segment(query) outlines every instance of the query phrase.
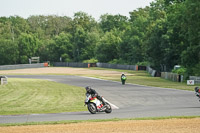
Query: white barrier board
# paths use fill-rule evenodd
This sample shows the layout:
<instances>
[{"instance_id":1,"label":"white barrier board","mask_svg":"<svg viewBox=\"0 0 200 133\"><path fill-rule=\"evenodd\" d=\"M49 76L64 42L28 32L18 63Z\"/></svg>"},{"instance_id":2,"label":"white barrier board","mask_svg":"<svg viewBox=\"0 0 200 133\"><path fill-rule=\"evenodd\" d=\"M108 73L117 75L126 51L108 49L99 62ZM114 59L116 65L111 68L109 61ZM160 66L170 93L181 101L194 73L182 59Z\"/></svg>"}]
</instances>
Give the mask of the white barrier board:
<instances>
[{"instance_id":1,"label":"white barrier board","mask_svg":"<svg viewBox=\"0 0 200 133\"><path fill-rule=\"evenodd\" d=\"M194 85L194 80L187 80L187 85Z\"/></svg>"}]
</instances>

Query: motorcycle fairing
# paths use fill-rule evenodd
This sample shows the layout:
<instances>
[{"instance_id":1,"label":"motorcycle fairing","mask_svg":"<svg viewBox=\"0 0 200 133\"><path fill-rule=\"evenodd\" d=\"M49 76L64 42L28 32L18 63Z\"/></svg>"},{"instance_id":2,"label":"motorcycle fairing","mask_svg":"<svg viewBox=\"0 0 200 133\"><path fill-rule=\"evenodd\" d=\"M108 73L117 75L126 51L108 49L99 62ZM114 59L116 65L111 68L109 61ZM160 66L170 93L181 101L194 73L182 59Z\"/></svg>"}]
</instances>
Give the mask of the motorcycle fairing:
<instances>
[{"instance_id":1,"label":"motorcycle fairing","mask_svg":"<svg viewBox=\"0 0 200 133\"><path fill-rule=\"evenodd\" d=\"M95 103L97 108L99 109L99 108L103 107L103 104L101 104L100 100L99 100L95 97L96 98L92 98L90 101L90 102Z\"/></svg>"}]
</instances>

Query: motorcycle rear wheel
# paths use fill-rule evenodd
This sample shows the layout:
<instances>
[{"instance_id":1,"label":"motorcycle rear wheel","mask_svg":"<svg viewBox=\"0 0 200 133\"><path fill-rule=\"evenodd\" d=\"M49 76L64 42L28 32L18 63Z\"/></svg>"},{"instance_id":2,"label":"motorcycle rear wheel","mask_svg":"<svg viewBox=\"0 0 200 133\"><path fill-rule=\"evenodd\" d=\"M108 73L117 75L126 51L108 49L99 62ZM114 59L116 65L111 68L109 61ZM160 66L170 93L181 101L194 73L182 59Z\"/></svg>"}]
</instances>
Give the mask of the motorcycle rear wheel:
<instances>
[{"instance_id":1,"label":"motorcycle rear wheel","mask_svg":"<svg viewBox=\"0 0 200 133\"><path fill-rule=\"evenodd\" d=\"M88 106L87 104L89 112L92 114L96 114L97 110L96 105L93 103L88 103Z\"/></svg>"}]
</instances>

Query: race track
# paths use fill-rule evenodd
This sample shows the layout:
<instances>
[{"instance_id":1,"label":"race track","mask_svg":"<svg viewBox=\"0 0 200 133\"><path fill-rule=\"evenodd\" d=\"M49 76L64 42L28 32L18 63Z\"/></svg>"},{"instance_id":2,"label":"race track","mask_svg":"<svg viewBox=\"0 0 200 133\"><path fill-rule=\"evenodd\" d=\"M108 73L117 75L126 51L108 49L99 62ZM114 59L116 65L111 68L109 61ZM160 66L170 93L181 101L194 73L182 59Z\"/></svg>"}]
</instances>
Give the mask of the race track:
<instances>
[{"instance_id":1,"label":"race track","mask_svg":"<svg viewBox=\"0 0 200 133\"><path fill-rule=\"evenodd\" d=\"M122 86L120 82L116 82L91 78L76 76L51 75L11 75L7 78L28 78L45 79L61 83L84 87L89 85L93 88L101 95L103 95L105 99L119 108L120 109L113 109L113 112L111 114L99 113L92 115L88 111L84 112L70 112L54 114L38 114L22 115L0 116L0 123L19 123L34 122L49 121L72 120L77 120L100 119L123 118L153 117L179 116L195 116L200 115L200 103L195 96L194 92L181 90L163 88L151 87L129 84L123 85Z\"/></svg>"}]
</instances>

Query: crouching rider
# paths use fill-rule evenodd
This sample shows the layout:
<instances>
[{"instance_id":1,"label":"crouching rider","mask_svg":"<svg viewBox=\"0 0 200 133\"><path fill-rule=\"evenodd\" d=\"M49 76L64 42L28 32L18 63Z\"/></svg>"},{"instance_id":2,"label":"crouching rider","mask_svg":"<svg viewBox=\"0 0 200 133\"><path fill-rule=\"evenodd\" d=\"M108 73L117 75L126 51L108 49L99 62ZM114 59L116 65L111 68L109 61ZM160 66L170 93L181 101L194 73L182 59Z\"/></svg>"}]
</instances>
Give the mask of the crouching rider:
<instances>
[{"instance_id":1,"label":"crouching rider","mask_svg":"<svg viewBox=\"0 0 200 133\"><path fill-rule=\"evenodd\" d=\"M95 97L103 103L104 106L105 104L105 102L101 96L99 95L98 94L96 91L89 86L87 86L86 88L85 86L86 92L86 94L92 94L90 95L94 98Z\"/></svg>"}]
</instances>

